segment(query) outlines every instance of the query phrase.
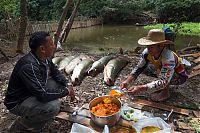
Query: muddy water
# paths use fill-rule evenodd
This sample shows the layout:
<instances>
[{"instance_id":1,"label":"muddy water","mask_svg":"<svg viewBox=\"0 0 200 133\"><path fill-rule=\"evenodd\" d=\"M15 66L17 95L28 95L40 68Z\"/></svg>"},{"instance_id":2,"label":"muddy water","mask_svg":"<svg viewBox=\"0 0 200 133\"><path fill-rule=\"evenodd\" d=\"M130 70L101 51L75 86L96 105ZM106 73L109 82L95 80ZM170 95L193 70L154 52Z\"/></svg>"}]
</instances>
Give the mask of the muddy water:
<instances>
[{"instance_id":1,"label":"muddy water","mask_svg":"<svg viewBox=\"0 0 200 133\"><path fill-rule=\"evenodd\" d=\"M87 28L77 29L72 29L68 37L67 42L68 43L64 44L64 48L71 49L71 48L87 50L91 53L100 52L115 48L119 48L120 47L126 50L130 50L135 48L139 45L137 43L138 39L142 37L147 35L148 32L149 31L140 26L122 25L104 25L102 26L96 26ZM194 36L177 36L175 41L176 45L176 48L179 49L183 48L189 45L195 45L200 42L200 37Z\"/></svg>"}]
</instances>

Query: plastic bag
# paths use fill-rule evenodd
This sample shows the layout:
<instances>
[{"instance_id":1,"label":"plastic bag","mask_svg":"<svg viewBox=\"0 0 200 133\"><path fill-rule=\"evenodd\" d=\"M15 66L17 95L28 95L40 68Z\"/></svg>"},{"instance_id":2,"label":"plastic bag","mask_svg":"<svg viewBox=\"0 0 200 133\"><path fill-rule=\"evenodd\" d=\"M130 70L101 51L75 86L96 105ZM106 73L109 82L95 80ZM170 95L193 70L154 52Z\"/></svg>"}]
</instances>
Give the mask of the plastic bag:
<instances>
[{"instance_id":1,"label":"plastic bag","mask_svg":"<svg viewBox=\"0 0 200 133\"><path fill-rule=\"evenodd\" d=\"M83 125L77 123L73 123L71 130L71 132L69 133L95 133L95 131L90 128Z\"/></svg>"},{"instance_id":2,"label":"plastic bag","mask_svg":"<svg viewBox=\"0 0 200 133\"><path fill-rule=\"evenodd\" d=\"M90 128L83 125L77 123L73 123L70 133L97 133L95 131ZM109 133L109 129L107 125L106 126L105 124L104 129L102 133Z\"/></svg>"},{"instance_id":3,"label":"plastic bag","mask_svg":"<svg viewBox=\"0 0 200 133\"><path fill-rule=\"evenodd\" d=\"M109 129L107 125L106 126L105 124L104 129L102 133L109 133Z\"/></svg>"},{"instance_id":4,"label":"plastic bag","mask_svg":"<svg viewBox=\"0 0 200 133\"><path fill-rule=\"evenodd\" d=\"M139 132L143 129L142 128L149 126L152 126L160 128L161 130L154 133L171 133L171 126L165 122L165 121L158 117L153 117L155 118L147 118L139 120L137 123L133 124L133 127L136 129L137 133L141 133Z\"/></svg>"},{"instance_id":5,"label":"plastic bag","mask_svg":"<svg viewBox=\"0 0 200 133\"><path fill-rule=\"evenodd\" d=\"M140 111L142 110L135 109L131 107L130 108L126 102L122 107L120 113L123 119L124 118L126 120L131 120L138 121L140 119L146 118L148 117L143 114L145 113Z\"/></svg>"}]
</instances>

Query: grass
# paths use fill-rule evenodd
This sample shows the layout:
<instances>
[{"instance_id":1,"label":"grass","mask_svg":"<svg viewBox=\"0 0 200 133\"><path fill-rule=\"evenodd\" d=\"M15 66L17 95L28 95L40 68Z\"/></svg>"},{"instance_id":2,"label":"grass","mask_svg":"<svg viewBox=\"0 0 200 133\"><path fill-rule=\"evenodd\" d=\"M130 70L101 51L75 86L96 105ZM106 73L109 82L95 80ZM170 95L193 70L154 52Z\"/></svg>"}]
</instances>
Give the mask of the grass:
<instances>
[{"instance_id":1,"label":"grass","mask_svg":"<svg viewBox=\"0 0 200 133\"><path fill-rule=\"evenodd\" d=\"M177 31L176 33L180 35L187 35L196 36L200 36L200 23L182 22L184 23L172 23L168 24L170 23L164 24L148 25L143 28L148 29L160 29L165 25L169 26L172 30L175 30L176 27Z\"/></svg>"}]
</instances>

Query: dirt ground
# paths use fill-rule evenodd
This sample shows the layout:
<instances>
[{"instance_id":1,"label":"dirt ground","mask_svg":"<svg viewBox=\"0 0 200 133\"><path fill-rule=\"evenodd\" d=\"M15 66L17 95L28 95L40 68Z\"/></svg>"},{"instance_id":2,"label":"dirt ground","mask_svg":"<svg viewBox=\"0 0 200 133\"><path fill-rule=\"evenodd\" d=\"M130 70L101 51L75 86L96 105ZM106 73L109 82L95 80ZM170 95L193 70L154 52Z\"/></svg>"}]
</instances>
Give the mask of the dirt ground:
<instances>
[{"instance_id":1,"label":"dirt ground","mask_svg":"<svg viewBox=\"0 0 200 133\"><path fill-rule=\"evenodd\" d=\"M200 104L200 74L187 80L184 84L177 86L170 86L170 92L171 96L170 99L162 103L170 105L185 107L182 103L191 103ZM5 107L3 103L4 99L4 95L6 90L9 78L16 62L22 55L19 55L13 58L11 57L9 61L5 61L3 57L0 60L0 116L0 133L6 133L8 128L11 123L16 117L8 111ZM103 73L100 73L94 78L88 76L84 78L83 83L79 86L75 87L76 92L78 96L85 94L80 97L75 102L71 103L67 99L62 99L62 104L61 111L65 111L65 107L69 105L72 106L78 106L77 101L81 101L81 104L86 103L96 96L101 95L106 92L110 88L103 83ZM115 84L118 85L124 80L131 71L131 70L136 64L139 58L139 55L129 51L128 53L127 51L122 55L129 59L130 63L120 72L116 81ZM44 132L51 133L65 133L70 131L72 123L62 120L55 119L52 123L47 125ZM154 78L141 74L138 78L136 82L132 83L134 85L144 83L151 82ZM73 49L69 52L68 50L67 55L75 55L80 53L84 53L88 55L86 50L82 51L74 50ZM88 54L96 60L105 55L106 54ZM144 99L149 99L150 93L153 91L151 90L144 93ZM64 52L60 52L55 55L62 55L67 54ZM123 56L117 52L115 54L119 56ZM180 130L183 132L188 132L188 130ZM188 68L189 73L191 70L191 68ZM192 57L187 59L192 60ZM196 65L193 62L192 65Z\"/></svg>"}]
</instances>

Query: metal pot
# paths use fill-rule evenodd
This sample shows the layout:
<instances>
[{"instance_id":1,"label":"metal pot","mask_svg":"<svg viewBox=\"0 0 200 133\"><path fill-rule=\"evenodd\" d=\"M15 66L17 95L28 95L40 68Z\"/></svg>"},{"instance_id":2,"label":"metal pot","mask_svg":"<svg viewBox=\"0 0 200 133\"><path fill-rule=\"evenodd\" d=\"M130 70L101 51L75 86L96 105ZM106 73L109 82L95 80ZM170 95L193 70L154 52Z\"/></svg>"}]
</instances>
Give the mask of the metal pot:
<instances>
[{"instance_id":1,"label":"metal pot","mask_svg":"<svg viewBox=\"0 0 200 133\"><path fill-rule=\"evenodd\" d=\"M109 125L107 126L112 126L116 124L119 120L120 116L120 111L122 104L117 98L115 98L111 101L114 102L117 106L118 104L119 110L119 111L114 114L107 116L97 116L90 111L92 121L96 124L100 126ZM90 110L99 103L101 102L106 98L114 98L110 96L100 96L102 97L98 97L92 100L89 104L89 108Z\"/></svg>"}]
</instances>

